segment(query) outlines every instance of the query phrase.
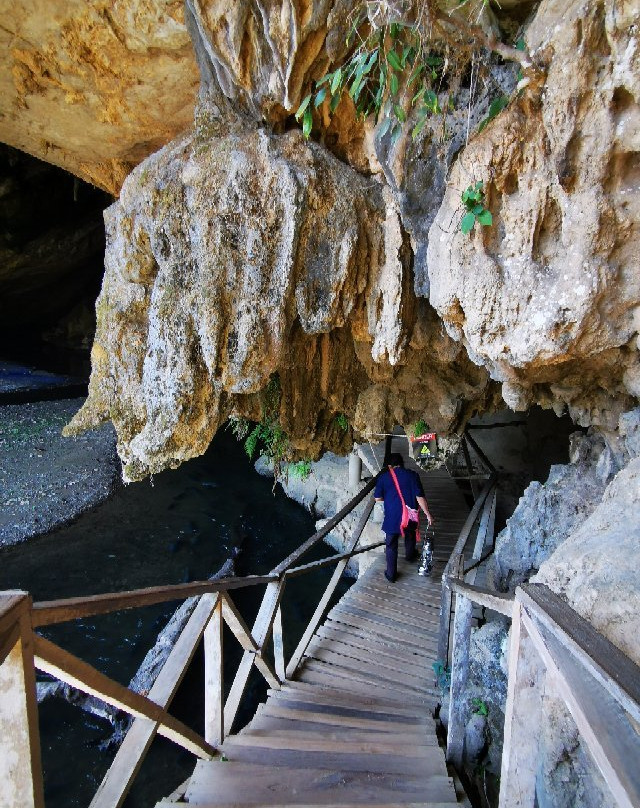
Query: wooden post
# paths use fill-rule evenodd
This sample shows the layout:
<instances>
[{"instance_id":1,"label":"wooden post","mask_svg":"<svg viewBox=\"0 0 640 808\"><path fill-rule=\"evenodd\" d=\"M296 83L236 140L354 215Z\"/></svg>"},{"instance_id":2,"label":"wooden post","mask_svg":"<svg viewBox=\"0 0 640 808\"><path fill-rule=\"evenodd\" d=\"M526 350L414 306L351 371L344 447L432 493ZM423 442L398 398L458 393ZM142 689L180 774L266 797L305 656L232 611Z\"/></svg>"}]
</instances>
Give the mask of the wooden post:
<instances>
[{"instance_id":1,"label":"wooden post","mask_svg":"<svg viewBox=\"0 0 640 808\"><path fill-rule=\"evenodd\" d=\"M521 618L522 605L516 598L513 612L509 653L508 686L505 714L504 735L499 802L500 808L533 808L535 798L535 784L538 765L538 733L536 729L540 723L542 696L545 675L544 666L534 647Z\"/></svg>"},{"instance_id":2,"label":"wooden post","mask_svg":"<svg viewBox=\"0 0 640 808\"><path fill-rule=\"evenodd\" d=\"M14 591L0 594L0 804L5 808L44 808L44 804L32 639L33 635L30 620L31 599L26 592Z\"/></svg>"},{"instance_id":3,"label":"wooden post","mask_svg":"<svg viewBox=\"0 0 640 808\"><path fill-rule=\"evenodd\" d=\"M449 714L449 720L447 732L447 760L460 770L462 763L466 721L466 716L464 696L468 677L470 643L473 601L457 593L454 621Z\"/></svg>"},{"instance_id":4,"label":"wooden post","mask_svg":"<svg viewBox=\"0 0 640 808\"><path fill-rule=\"evenodd\" d=\"M362 461L360 457L357 453L353 452L349 456L349 487L352 492L357 492L360 483L362 471Z\"/></svg>"},{"instance_id":5,"label":"wooden post","mask_svg":"<svg viewBox=\"0 0 640 808\"><path fill-rule=\"evenodd\" d=\"M223 682L223 633L222 598L218 597L217 602L204 632L205 680L205 720L204 724L205 740L213 746L219 746L224 741L224 705ZM206 595L202 597L213 599L212 596Z\"/></svg>"},{"instance_id":6,"label":"wooden post","mask_svg":"<svg viewBox=\"0 0 640 808\"><path fill-rule=\"evenodd\" d=\"M452 593L450 588L446 582L446 569L443 577L440 610L440 623L438 645L438 660L443 663L444 668L448 666L450 625L452 598Z\"/></svg>"},{"instance_id":7,"label":"wooden post","mask_svg":"<svg viewBox=\"0 0 640 808\"><path fill-rule=\"evenodd\" d=\"M471 490L474 501L477 499L478 489L475 481L473 477L473 467L467 443L466 439L463 436L462 442L462 446L466 464L468 471Z\"/></svg>"},{"instance_id":8,"label":"wooden post","mask_svg":"<svg viewBox=\"0 0 640 808\"><path fill-rule=\"evenodd\" d=\"M280 604L277 609L273 625L273 640L274 652L275 672L280 682L284 682L286 678L284 651L283 629L282 622L282 612Z\"/></svg>"}]
</instances>

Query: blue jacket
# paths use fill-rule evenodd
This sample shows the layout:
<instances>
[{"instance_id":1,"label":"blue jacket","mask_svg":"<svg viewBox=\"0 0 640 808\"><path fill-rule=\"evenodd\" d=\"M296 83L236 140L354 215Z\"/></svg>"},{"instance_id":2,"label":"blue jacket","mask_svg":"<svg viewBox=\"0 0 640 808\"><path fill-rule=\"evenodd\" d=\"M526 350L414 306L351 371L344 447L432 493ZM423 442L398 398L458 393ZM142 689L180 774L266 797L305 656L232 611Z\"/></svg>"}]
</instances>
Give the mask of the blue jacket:
<instances>
[{"instance_id":1,"label":"blue jacket","mask_svg":"<svg viewBox=\"0 0 640 808\"><path fill-rule=\"evenodd\" d=\"M393 480L388 470L377 480L374 494L375 498L382 498L384 502L384 519L382 525L382 532L389 534L400 533L400 527L402 516L402 504ZM424 496L424 490L418 474L413 471L400 467L394 470L407 507L412 508L417 508L416 496Z\"/></svg>"}]
</instances>

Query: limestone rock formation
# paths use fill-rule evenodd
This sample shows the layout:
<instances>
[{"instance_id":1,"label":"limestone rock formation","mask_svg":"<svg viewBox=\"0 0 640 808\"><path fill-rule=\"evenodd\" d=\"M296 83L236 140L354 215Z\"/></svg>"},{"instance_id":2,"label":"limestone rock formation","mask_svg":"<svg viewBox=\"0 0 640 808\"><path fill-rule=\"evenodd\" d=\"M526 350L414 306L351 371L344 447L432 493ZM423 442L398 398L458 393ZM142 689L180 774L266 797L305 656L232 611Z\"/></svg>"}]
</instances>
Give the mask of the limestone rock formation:
<instances>
[{"instance_id":1,"label":"limestone rock formation","mask_svg":"<svg viewBox=\"0 0 640 808\"><path fill-rule=\"evenodd\" d=\"M638 313L640 309L639 242L640 206L636 189L639 166L640 128L640 59L637 36L637 9L631 4L600 3L595 0L544 0L526 31L527 47L547 73L542 87L530 87L462 151L449 176L444 201L431 228L428 255L430 298L450 334L464 343L472 360L488 368L493 378L502 382L502 396L510 408L522 411L535 401L560 411L566 404L576 423L615 428L620 414L638 393ZM486 205L493 215L493 227L476 226L470 238L457 228L462 214L460 192L476 181L483 181Z\"/></svg>"},{"instance_id":2,"label":"limestone rock formation","mask_svg":"<svg viewBox=\"0 0 640 808\"><path fill-rule=\"evenodd\" d=\"M116 195L125 177L143 158L169 141L191 123L198 84L198 73L189 36L185 27L183 1L130 0L114 3L103 0L73 0L43 4L35 0L3 5L0 39L0 140L59 166Z\"/></svg>"},{"instance_id":3,"label":"limestone rock formation","mask_svg":"<svg viewBox=\"0 0 640 808\"><path fill-rule=\"evenodd\" d=\"M525 491L515 511L496 540L496 550L489 563L490 575L494 587L500 591L513 591L518 584L528 581L546 559L589 517L600 501L613 472L620 470L602 436L589 437L576 433L571 437L570 464L552 466L546 483L532 482Z\"/></svg>"},{"instance_id":4,"label":"limestone rock formation","mask_svg":"<svg viewBox=\"0 0 640 808\"><path fill-rule=\"evenodd\" d=\"M452 340L442 334L431 310L413 299L410 255L394 201L375 181L360 176L295 131L278 136L240 121L237 129L220 134L221 124L207 113L191 133L146 160L124 183L120 200L106 212L107 241L105 281L97 304L98 328L92 355L93 369L88 400L68 431L92 427L110 418L116 426L126 477L133 480L204 452L218 426L232 414L261 419L261 392L277 372L281 390L279 418L295 449L316 456L323 447L339 444L344 436L335 424L336 413L347 413L357 429L381 431L426 413L435 428L451 429L464 420L466 408L487 396L486 374L472 365Z\"/></svg>"}]
</instances>

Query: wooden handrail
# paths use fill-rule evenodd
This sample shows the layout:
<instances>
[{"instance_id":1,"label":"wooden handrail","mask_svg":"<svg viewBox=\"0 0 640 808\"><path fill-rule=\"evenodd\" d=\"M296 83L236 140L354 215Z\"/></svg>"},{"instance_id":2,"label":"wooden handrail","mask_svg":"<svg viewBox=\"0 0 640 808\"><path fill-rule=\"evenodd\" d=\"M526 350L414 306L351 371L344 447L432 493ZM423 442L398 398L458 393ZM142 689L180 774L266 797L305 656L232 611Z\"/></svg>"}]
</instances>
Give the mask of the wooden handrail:
<instances>
[{"instance_id":1,"label":"wooden handrail","mask_svg":"<svg viewBox=\"0 0 640 808\"><path fill-rule=\"evenodd\" d=\"M32 605L25 592L7 592L0 605L0 652L16 642L15 611L19 606L24 612L24 627L34 639L38 668L137 717L92 803L92 808L115 807L121 804L154 735L160 732L198 755L208 757L215 752L214 746L231 728L252 667L256 665L271 687L277 688L304 652L308 639L296 650L285 671L280 603L287 577L302 575L335 563L336 569L311 622L323 611L348 561L352 556L381 546L384 541L354 550L373 508L373 496L362 512L349 551L294 567L294 563L327 535L372 492L380 473L374 477L333 517L268 574L152 587L40 602ZM52 643L33 633L34 628L91 616L185 599L203 595L147 698L121 685ZM172 717L166 709L203 633L205 638L205 674L208 681L204 739ZM227 623L245 650L226 703L222 704L222 620ZM253 627L249 630L227 593L233 590L266 583L266 591ZM263 654L274 631L275 671ZM33 657L29 666L33 675Z\"/></svg>"},{"instance_id":2,"label":"wooden handrail","mask_svg":"<svg viewBox=\"0 0 640 808\"><path fill-rule=\"evenodd\" d=\"M343 560L348 560L355 556L373 549L376 549L386 544L384 539L373 544L362 547L352 551L326 557L313 562L286 570L284 574L287 578L293 577L313 571Z\"/></svg>"},{"instance_id":3,"label":"wooden handrail","mask_svg":"<svg viewBox=\"0 0 640 808\"><path fill-rule=\"evenodd\" d=\"M498 592L474 585L466 583L456 578L447 576L447 585L456 593L464 596L475 604L485 607L509 617L512 613L514 598L513 594Z\"/></svg>"},{"instance_id":4,"label":"wooden handrail","mask_svg":"<svg viewBox=\"0 0 640 808\"><path fill-rule=\"evenodd\" d=\"M318 531L273 569L270 573L278 575L284 572L289 568L303 555L316 544L323 539L374 489L377 481L384 470L383 469L365 485L357 495L353 498Z\"/></svg>"},{"instance_id":5,"label":"wooden handrail","mask_svg":"<svg viewBox=\"0 0 640 808\"><path fill-rule=\"evenodd\" d=\"M221 592L278 581L278 576L273 574L260 576L249 576L192 582L181 584L152 587L122 592L38 602L32 606L32 619L34 628L68 621L89 616L179 600L204 594Z\"/></svg>"},{"instance_id":6,"label":"wooden handrail","mask_svg":"<svg viewBox=\"0 0 640 808\"><path fill-rule=\"evenodd\" d=\"M556 635L562 633L565 646L592 675L605 686L624 709L633 715L634 719L640 724L640 667L598 631L558 595L543 584L522 584L518 595L524 606L548 627Z\"/></svg>"}]
</instances>

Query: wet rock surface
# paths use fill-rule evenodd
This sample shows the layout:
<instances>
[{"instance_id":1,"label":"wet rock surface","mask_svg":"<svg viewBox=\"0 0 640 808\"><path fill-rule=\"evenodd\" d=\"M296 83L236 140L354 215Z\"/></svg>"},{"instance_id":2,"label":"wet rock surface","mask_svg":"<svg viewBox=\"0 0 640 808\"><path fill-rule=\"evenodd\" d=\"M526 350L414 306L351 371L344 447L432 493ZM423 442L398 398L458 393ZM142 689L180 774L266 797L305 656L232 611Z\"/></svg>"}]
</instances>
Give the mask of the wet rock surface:
<instances>
[{"instance_id":1,"label":"wet rock surface","mask_svg":"<svg viewBox=\"0 0 640 808\"><path fill-rule=\"evenodd\" d=\"M107 498L119 480L119 464L115 450L115 435L110 425L76 438L62 438L61 429L83 400L71 399L28 404L0 406L0 548L49 531L67 522Z\"/></svg>"}]
</instances>

